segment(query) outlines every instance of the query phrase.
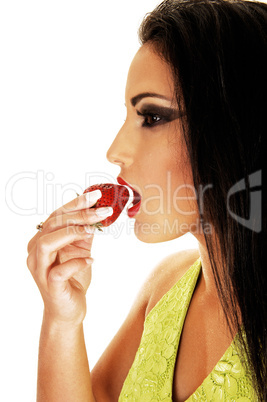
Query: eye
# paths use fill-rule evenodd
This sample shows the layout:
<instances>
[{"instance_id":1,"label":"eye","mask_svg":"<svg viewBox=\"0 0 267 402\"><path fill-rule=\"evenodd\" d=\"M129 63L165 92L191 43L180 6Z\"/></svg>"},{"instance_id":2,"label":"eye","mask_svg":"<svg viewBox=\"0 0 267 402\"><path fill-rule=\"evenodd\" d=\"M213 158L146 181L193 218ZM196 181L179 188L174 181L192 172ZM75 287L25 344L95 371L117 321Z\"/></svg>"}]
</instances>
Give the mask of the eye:
<instances>
[{"instance_id":1,"label":"eye","mask_svg":"<svg viewBox=\"0 0 267 402\"><path fill-rule=\"evenodd\" d=\"M143 127L148 127L146 128L152 127L158 123L163 119L160 115L153 113L142 113L138 111L137 110L137 115L142 116L143 118L142 128Z\"/></svg>"},{"instance_id":2,"label":"eye","mask_svg":"<svg viewBox=\"0 0 267 402\"><path fill-rule=\"evenodd\" d=\"M142 127L149 129L156 127L159 125L163 125L171 122L179 118L185 114L181 113L178 109L172 108L151 104L146 104L141 107L140 111L136 109L137 115L142 117Z\"/></svg>"}]
</instances>

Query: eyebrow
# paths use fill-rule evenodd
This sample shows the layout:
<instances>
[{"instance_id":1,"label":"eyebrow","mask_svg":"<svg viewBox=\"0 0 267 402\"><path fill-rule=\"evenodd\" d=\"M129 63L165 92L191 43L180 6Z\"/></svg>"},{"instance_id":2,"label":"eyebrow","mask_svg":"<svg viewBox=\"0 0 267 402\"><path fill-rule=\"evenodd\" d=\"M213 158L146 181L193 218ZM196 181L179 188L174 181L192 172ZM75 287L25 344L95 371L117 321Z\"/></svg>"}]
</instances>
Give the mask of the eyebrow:
<instances>
[{"instance_id":1,"label":"eyebrow","mask_svg":"<svg viewBox=\"0 0 267 402\"><path fill-rule=\"evenodd\" d=\"M162 99L170 101L172 100L163 95L155 93L145 92L146 93L141 93L137 95L132 98L131 99L131 103L133 107L135 107L137 103L141 101L143 98L150 97Z\"/></svg>"}]
</instances>

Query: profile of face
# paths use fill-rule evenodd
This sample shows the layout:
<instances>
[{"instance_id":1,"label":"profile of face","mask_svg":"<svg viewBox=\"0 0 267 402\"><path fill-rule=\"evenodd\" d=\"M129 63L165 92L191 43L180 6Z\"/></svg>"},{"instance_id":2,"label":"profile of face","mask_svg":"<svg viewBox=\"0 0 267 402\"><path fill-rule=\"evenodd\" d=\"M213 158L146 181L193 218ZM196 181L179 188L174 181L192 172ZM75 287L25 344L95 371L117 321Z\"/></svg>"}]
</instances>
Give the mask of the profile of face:
<instances>
[{"instance_id":1,"label":"profile of face","mask_svg":"<svg viewBox=\"0 0 267 402\"><path fill-rule=\"evenodd\" d=\"M107 157L110 162L119 165L121 169L119 176L141 194L141 206L135 217L135 235L143 242L155 243L171 240L193 230L198 231L199 216L193 183L191 166L187 157L186 146L182 135L181 116L183 111L179 110L175 94L173 76L169 66L153 49L151 45L145 44L139 49L132 62L128 74L125 95L127 114L125 122L114 140L107 153Z\"/></svg>"}]
</instances>

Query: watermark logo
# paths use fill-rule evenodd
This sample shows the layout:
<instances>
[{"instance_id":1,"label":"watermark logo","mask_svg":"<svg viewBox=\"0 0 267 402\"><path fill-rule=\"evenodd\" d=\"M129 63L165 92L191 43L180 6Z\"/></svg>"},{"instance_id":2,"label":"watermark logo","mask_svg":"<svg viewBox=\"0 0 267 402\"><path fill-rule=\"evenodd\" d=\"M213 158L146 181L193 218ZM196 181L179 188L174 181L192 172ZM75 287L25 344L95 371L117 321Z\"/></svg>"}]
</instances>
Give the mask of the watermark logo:
<instances>
[{"instance_id":1,"label":"watermark logo","mask_svg":"<svg viewBox=\"0 0 267 402\"><path fill-rule=\"evenodd\" d=\"M24 216L37 215L44 217L49 215L56 209L65 204L65 196L69 197L68 201L76 197L77 193L82 194L85 188L97 183L117 183L116 179L107 173L99 172L86 172L84 184L80 186L74 183L61 184L55 182L55 177L53 173L40 170L35 172L20 172L12 176L6 184L6 204L13 213ZM167 171L164 188L157 184L150 183L140 188L136 185L134 187L143 198L141 209L149 218L160 214L166 218L164 225L165 231L172 234L180 232L195 232L201 228L207 235L211 230L211 225L201 220L195 227L191 227L191 222L195 223L198 216L203 216L205 209L205 193L214 190L214 184L201 184L198 189L190 184L182 184L176 187L172 180L171 172ZM248 175L247 186L245 178L239 181L229 189L225 205L230 216L241 225L258 233L262 231L262 193L261 189L262 179L262 171L260 170ZM236 212L231 209L231 198L244 190L249 196L249 217L238 216ZM22 205L20 188L30 188L32 196ZM161 231L156 219L147 229L157 233ZM115 235L117 237L123 228L120 227ZM115 226L111 225L112 231Z\"/></svg>"},{"instance_id":2,"label":"watermark logo","mask_svg":"<svg viewBox=\"0 0 267 402\"><path fill-rule=\"evenodd\" d=\"M114 183L114 177L108 174L95 172L86 173L83 186L70 182L64 184L55 182L55 175L51 172L44 172L42 169L34 172L29 171L19 172L10 177L10 178L6 184L5 195L6 204L13 213L24 216L30 216L37 215L42 216L51 214L56 209L62 206L66 202L66 198L70 199L76 197L77 193L81 195L86 188L94 184L106 182L109 183ZM32 197L28 200L27 205L23 205L20 189L29 189L31 193Z\"/></svg>"},{"instance_id":3,"label":"watermark logo","mask_svg":"<svg viewBox=\"0 0 267 402\"><path fill-rule=\"evenodd\" d=\"M230 197L237 193L241 191L247 190L246 186L245 179L243 179L238 182L233 186L230 189L227 196L227 209L231 217L237 221L240 224L249 229L258 233L261 232L262 226L262 192L259 188L262 183L262 171L260 170L248 176L249 185L250 201L250 210L248 219L241 217L231 211L230 204Z\"/></svg>"}]
</instances>

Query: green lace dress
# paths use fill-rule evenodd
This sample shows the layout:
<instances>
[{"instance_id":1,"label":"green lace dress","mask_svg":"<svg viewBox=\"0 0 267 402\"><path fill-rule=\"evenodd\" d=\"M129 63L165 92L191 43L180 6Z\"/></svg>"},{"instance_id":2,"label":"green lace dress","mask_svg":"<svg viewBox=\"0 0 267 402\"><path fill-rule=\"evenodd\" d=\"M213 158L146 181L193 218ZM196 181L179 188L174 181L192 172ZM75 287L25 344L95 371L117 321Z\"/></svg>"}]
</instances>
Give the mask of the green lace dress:
<instances>
[{"instance_id":1,"label":"green lace dress","mask_svg":"<svg viewBox=\"0 0 267 402\"><path fill-rule=\"evenodd\" d=\"M150 312L146 318L142 338L132 366L125 381L118 402L130 401L143 402L151 401L152 402L159 401L172 402L173 377L177 352L184 321L201 268L201 262L200 257L182 277L162 298ZM188 398L187 402L215 401L240 402L257 401L252 386L250 376L241 361L236 343L237 336L207 377L194 393Z\"/></svg>"}]
</instances>

